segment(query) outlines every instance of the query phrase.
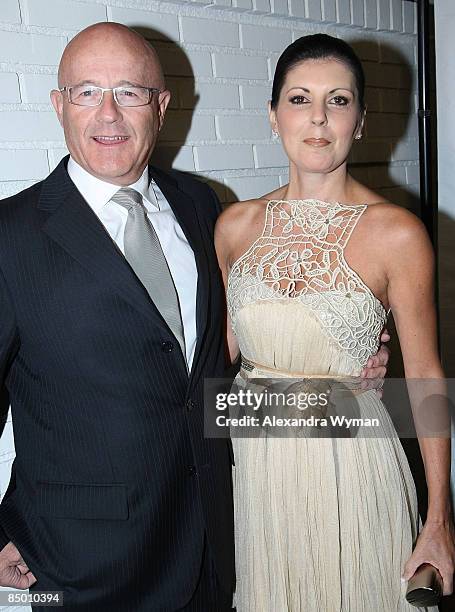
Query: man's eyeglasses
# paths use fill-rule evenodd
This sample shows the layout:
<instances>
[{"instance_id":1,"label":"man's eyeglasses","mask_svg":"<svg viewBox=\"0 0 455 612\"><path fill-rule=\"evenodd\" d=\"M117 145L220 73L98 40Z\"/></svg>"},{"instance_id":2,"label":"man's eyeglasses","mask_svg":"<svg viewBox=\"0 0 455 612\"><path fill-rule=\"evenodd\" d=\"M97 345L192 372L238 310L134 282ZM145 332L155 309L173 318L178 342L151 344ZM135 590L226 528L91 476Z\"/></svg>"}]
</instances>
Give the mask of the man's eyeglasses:
<instances>
[{"instance_id":1,"label":"man's eyeglasses","mask_svg":"<svg viewBox=\"0 0 455 612\"><path fill-rule=\"evenodd\" d=\"M67 91L68 101L72 104L82 106L100 106L103 100L104 92L108 91L112 91L115 102L120 106L129 107L136 107L150 104L154 93L160 93L160 89L138 86L122 86L111 88L105 88L89 85L78 85L74 86L66 86L58 90L62 92Z\"/></svg>"}]
</instances>

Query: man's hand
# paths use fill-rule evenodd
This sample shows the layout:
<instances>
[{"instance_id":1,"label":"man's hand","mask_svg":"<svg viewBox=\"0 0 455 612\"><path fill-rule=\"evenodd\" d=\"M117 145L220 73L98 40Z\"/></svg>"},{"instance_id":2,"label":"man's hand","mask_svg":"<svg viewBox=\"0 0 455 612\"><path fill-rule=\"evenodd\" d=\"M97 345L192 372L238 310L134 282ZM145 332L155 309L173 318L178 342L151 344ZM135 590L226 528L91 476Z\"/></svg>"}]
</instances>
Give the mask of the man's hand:
<instances>
[{"instance_id":1,"label":"man's hand","mask_svg":"<svg viewBox=\"0 0 455 612\"><path fill-rule=\"evenodd\" d=\"M390 352L388 348L383 344L381 344L379 351L374 356L370 357L360 376L366 380L362 384L362 388L376 388L378 395L382 398L382 382L387 372L387 365L389 360ZM386 328L381 335L381 343L389 342L390 336Z\"/></svg>"},{"instance_id":2,"label":"man's hand","mask_svg":"<svg viewBox=\"0 0 455 612\"><path fill-rule=\"evenodd\" d=\"M24 561L15 545L10 541L0 552L0 586L6 587L10 587L18 589L27 589L36 582L36 579Z\"/></svg>"}]
</instances>

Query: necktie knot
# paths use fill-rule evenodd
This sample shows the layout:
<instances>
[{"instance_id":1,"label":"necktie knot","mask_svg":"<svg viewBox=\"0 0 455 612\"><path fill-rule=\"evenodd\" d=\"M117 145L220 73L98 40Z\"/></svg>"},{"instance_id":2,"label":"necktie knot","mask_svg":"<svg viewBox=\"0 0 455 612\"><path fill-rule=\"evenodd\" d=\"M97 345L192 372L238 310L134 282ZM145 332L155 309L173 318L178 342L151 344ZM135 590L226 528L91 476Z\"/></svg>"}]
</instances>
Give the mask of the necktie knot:
<instances>
[{"instance_id":1,"label":"necktie knot","mask_svg":"<svg viewBox=\"0 0 455 612\"><path fill-rule=\"evenodd\" d=\"M122 206L128 210L132 208L137 206L142 207L143 203L142 196L139 192L134 189L127 187L122 187L115 193L111 200L117 203Z\"/></svg>"}]
</instances>

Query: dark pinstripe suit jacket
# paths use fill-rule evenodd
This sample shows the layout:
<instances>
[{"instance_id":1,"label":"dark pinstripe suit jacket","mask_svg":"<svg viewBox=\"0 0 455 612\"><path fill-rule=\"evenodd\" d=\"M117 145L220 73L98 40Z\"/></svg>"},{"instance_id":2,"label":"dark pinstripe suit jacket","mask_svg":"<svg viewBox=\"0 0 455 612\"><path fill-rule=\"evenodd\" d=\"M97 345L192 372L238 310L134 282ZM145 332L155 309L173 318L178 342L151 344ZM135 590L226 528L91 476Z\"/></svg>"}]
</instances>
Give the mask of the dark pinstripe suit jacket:
<instances>
[{"instance_id":1,"label":"dark pinstripe suit jacket","mask_svg":"<svg viewBox=\"0 0 455 612\"><path fill-rule=\"evenodd\" d=\"M151 174L167 198L194 251L198 273L197 304L197 343L193 367L189 379L179 345L137 278L93 212L80 195L66 172L66 158L46 180L0 203L0 373L11 397L16 453L11 482L0 507L1 546L12 539L38 580L35 588L65 590L65 610L130 611L175 610L187 603L197 584L205 529L221 582L226 590L232 590L234 577L231 481L231 448L227 441L203 438L203 378L222 375L224 366L222 326L223 293L212 240L214 224L220 207L210 188L188 176L151 169Z\"/></svg>"}]
</instances>

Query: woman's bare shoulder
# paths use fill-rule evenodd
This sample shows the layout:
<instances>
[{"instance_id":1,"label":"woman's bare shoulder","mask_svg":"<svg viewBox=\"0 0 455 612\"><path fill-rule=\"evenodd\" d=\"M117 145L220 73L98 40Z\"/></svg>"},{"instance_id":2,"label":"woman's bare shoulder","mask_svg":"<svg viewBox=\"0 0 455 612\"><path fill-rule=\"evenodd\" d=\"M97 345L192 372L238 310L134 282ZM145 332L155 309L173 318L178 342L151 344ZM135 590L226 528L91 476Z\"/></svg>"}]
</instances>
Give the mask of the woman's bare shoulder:
<instances>
[{"instance_id":1,"label":"woman's bare shoulder","mask_svg":"<svg viewBox=\"0 0 455 612\"><path fill-rule=\"evenodd\" d=\"M257 198L228 204L219 217L216 226L216 231L218 232L231 234L233 229L237 235L243 228L251 228L251 224L255 224L264 217L265 208L268 200L265 198Z\"/></svg>"}]
</instances>

